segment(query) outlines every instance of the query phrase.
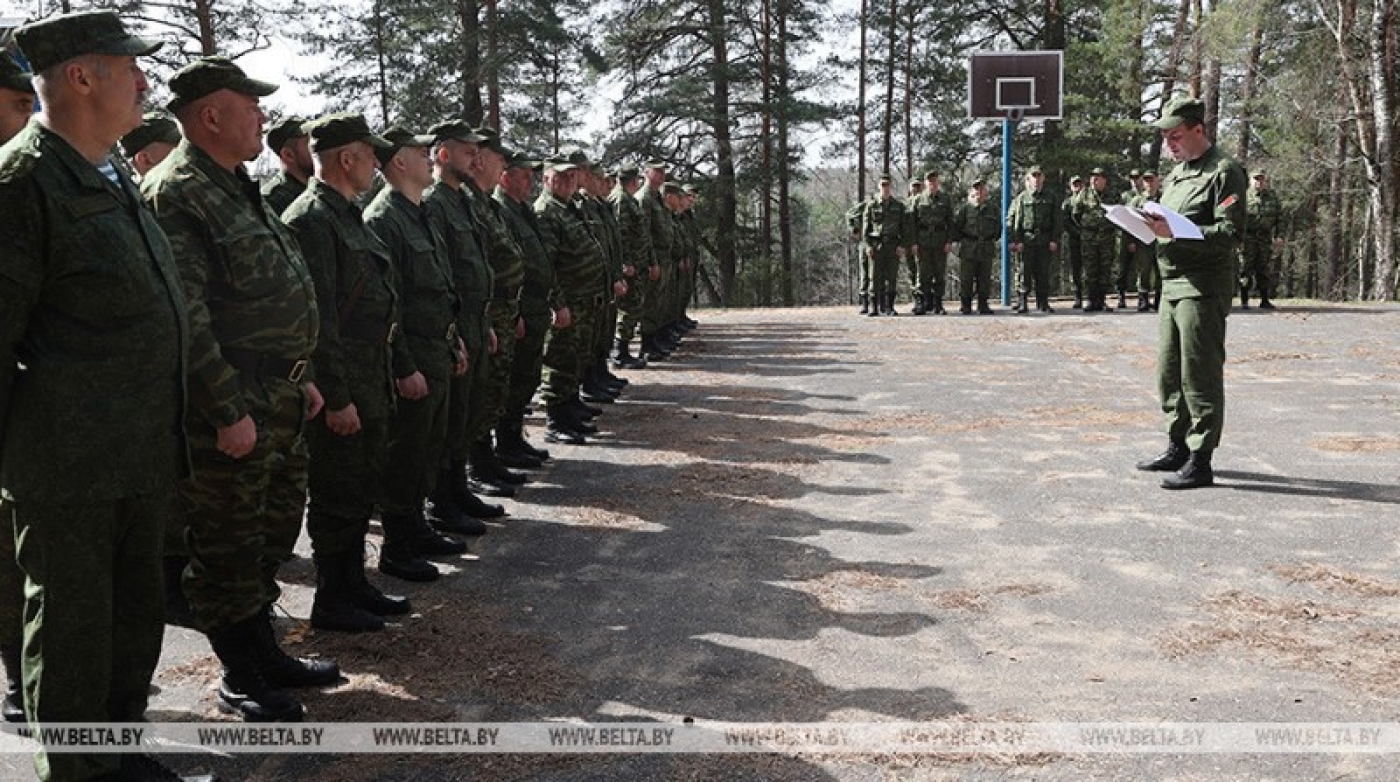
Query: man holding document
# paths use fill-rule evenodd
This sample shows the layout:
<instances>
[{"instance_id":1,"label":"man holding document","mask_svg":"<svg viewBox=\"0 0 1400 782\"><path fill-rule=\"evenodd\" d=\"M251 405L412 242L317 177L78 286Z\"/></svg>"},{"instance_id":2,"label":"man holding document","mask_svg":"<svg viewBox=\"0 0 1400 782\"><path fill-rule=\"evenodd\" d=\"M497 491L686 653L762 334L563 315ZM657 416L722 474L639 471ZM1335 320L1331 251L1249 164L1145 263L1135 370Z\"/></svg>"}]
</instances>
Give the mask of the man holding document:
<instances>
[{"instance_id":1,"label":"man holding document","mask_svg":"<svg viewBox=\"0 0 1400 782\"><path fill-rule=\"evenodd\" d=\"M1248 182L1243 168L1205 135L1203 102L1180 94L1171 99L1154 125L1162 131L1163 141L1178 165L1166 176L1159 205L1148 203L1138 215L1157 242L1157 257L1163 288L1160 312L1157 367L1159 391L1170 443L1160 456L1136 464L1138 470L1172 472L1161 483L1166 489L1188 489L1213 485L1211 454L1218 444L1223 422L1226 319L1234 296L1234 255L1243 230ZM1142 226L1123 225L1135 234Z\"/></svg>"}]
</instances>

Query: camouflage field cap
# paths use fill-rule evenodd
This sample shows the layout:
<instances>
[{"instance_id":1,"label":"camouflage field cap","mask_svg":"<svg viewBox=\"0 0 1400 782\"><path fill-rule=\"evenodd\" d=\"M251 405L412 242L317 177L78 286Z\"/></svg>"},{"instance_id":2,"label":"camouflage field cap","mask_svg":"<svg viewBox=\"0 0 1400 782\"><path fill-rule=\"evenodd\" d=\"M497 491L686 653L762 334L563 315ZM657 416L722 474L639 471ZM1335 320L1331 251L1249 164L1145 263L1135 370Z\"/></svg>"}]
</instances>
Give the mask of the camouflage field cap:
<instances>
[{"instance_id":1,"label":"camouflage field cap","mask_svg":"<svg viewBox=\"0 0 1400 782\"><path fill-rule=\"evenodd\" d=\"M28 94L34 94L34 89L32 83L32 75L26 72L7 54L0 52L0 87Z\"/></svg>"},{"instance_id":2,"label":"camouflage field cap","mask_svg":"<svg viewBox=\"0 0 1400 782\"><path fill-rule=\"evenodd\" d=\"M19 27L14 34L15 39L34 72L39 73L53 66L83 55L98 54L117 56L142 56L151 54L161 47L161 42L144 39L129 33L117 15L111 11L91 11L53 16Z\"/></svg>"},{"instance_id":3,"label":"camouflage field cap","mask_svg":"<svg viewBox=\"0 0 1400 782\"><path fill-rule=\"evenodd\" d=\"M591 162L586 154L582 149L575 148L564 151L565 155L574 166L581 169L587 169L591 168Z\"/></svg>"},{"instance_id":4,"label":"camouflage field cap","mask_svg":"<svg viewBox=\"0 0 1400 782\"><path fill-rule=\"evenodd\" d=\"M450 119L436 123L427 130L434 138L435 143L452 140L475 144L479 144L485 140L483 136L477 135L468 124L462 120Z\"/></svg>"},{"instance_id":5,"label":"camouflage field cap","mask_svg":"<svg viewBox=\"0 0 1400 782\"><path fill-rule=\"evenodd\" d=\"M1077 175L1071 176L1070 183L1073 184L1082 184L1084 180L1083 176Z\"/></svg>"},{"instance_id":6,"label":"camouflage field cap","mask_svg":"<svg viewBox=\"0 0 1400 782\"><path fill-rule=\"evenodd\" d=\"M972 188L981 187L985 186L986 182L985 178L980 176L975 178L970 182L969 187Z\"/></svg>"},{"instance_id":7,"label":"camouflage field cap","mask_svg":"<svg viewBox=\"0 0 1400 782\"><path fill-rule=\"evenodd\" d=\"M499 133L496 129L488 126L482 126L471 129L474 134L481 137L482 141L478 142L480 147L504 156L507 151L500 138Z\"/></svg>"},{"instance_id":8,"label":"camouflage field cap","mask_svg":"<svg viewBox=\"0 0 1400 782\"><path fill-rule=\"evenodd\" d=\"M1186 94L1178 94L1169 101L1164 108L1160 118L1151 124L1157 128L1165 130L1174 128L1188 120L1197 123L1204 122L1205 106L1201 101Z\"/></svg>"},{"instance_id":9,"label":"camouflage field cap","mask_svg":"<svg viewBox=\"0 0 1400 782\"><path fill-rule=\"evenodd\" d=\"M142 124L121 138L120 143L123 152L128 158L133 157L152 143L159 142L178 144L182 137L176 122L165 115L153 112L144 114Z\"/></svg>"},{"instance_id":10,"label":"camouflage field cap","mask_svg":"<svg viewBox=\"0 0 1400 782\"><path fill-rule=\"evenodd\" d=\"M660 191L663 196L670 195L683 195L683 189L680 183L674 180L668 180L661 185Z\"/></svg>"},{"instance_id":11,"label":"camouflage field cap","mask_svg":"<svg viewBox=\"0 0 1400 782\"><path fill-rule=\"evenodd\" d=\"M1044 175L1044 171L1040 165L1033 165L1028 169L1027 174L1031 176Z\"/></svg>"},{"instance_id":12,"label":"camouflage field cap","mask_svg":"<svg viewBox=\"0 0 1400 782\"><path fill-rule=\"evenodd\" d=\"M554 155L544 160L544 169L561 173L575 170L577 167L566 155Z\"/></svg>"},{"instance_id":13,"label":"camouflage field cap","mask_svg":"<svg viewBox=\"0 0 1400 782\"><path fill-rule=\"evenodd\" d=\"M1129 178L1140 178L1142 174L1140 170L1135 168L1130 170L1129 174Z\"/></svg>"},{"instance_id":14,"label":"camouflage field cap","mask_svg":"<svg viewBox=\"0 0 1400 782\"><path fill-rule=\"evenodd\" d=\"M389 148L393 146L390 142L371 132L365 119L362 114L345 112L326 115L304 125L310 137L310 148L312 152L321 152L335 149L354 142L363 141L377 150Z\"/></svg>"},{"instance_id":15,"label":"camouflage field cap","mask_svg":"<svg viewBox=\"0 0 1400 782\"><path fill-rule=\"evenodd\" d=\"M1093 176L1102 176L1106 178L1107 174L1106 170L1101 167L1096 167L1091 170L1090 175ZM1134 176L1138 176L1135 173Z\"/></svg>"},{"instance_id":16,"label":"camouflage field cap","mask_svg":"<svg viewBox=\"0 0 1400 782\"><path fill-rule=\"evenodd\" d=\"M534 169L536 161L532 160L530 156L519 150L511 149L505 156L506 165L508 169L513 168Z\"/></svg>"},{"instance_id":17,"label":"camouflage field cap","mask_svg":"<svg viewBox=\"0 0 1400 782\"><path fill-rule=\"evenodd\" d=\"M1267 170L1263 168L1255 168L1251 170L1250 175L1251 179L1266 178L1267 176Z\"/></svg>"},{"instance_id":18,"label":"camouflage field cap","mask_svg":"<svg viewBox=\"0 0 1400 782\"><path fill-rule=\"evenodd\" d=\"M645 162L644 168L649 169L666 169L670 166L666 161L654 158Z\"/></svg>"},{"instance_id":19,"label":"camouflage field cap","mask_svg":"<svg viewBox=\"0 0 1400 782\"><path fill-rule=\"evenodd\" d=\"M279 120L270 127L267 133L267 146L275 154L280 154L281 150L286 143L294 139L307 136L304 126L308 122L305 118L297 116L289 116Z\"/></svg>"},{"instance_id":20,"label":"camouflage field cap","mask_svg":"<svg viewBox=\"0 0 1400 782\"><path fill-rule=\"evenodd\" d=\"M893 182L891 175L888 173L882 173L878 180L880 184L891 183Z\"/></svg>"},{"instance_id":21,"label":"camouflage field cap","mask_svg":"<svg viewBox=\"0 0 1400 782\"><path fill-rule=\"evenodd\" d=\"M940 175L938 171L934 169L929 169L924 172L923 177L926 180L938 179Z\"/></svg>"},{"instance_id":22,"label":"camouflage field cap","mask_svg":"<svg viewBox=\"0 0 1400 782\"><path fill-rule=\"evenodd\" d=\"M422 148L431 147L435 140L432 135L424 134L415 134L411 131L399 125L394 125L378 134L391 145L386 148L375 148L375 153L381 165L385 165L402 149L408 147Z\"/></svg>"},{"instance_id":23,"label":"camouflage field cap","mask_svg":"<svg viewBox=\"0 0 1400 782\"><path fill-rule=\"evenodd\" d=\"M174 96L167 105L168 110L176 112L198 100L220 90L227 89L247 96L264 97L278 90L278 85L250 78L236 63L225 57L216 56L197 59L175 72L170 79L169 86Z\"/></svg>"},{"instance_id":24,"label":"camouflage field cap","mask_svg":"<svg viewBox=\"0 0 1400 782\"><path fill-rule=\"evenodd\" d=\"M695 185L687 183L687 184L682 185L682 190L683 194L690 196L698 195L698 189Z\"/></svg>"},{"instance_id":25,"label":"camouflage field cap","mask_svg":"<svg viewBox=\"0 0 1400 782\"><path fill-rule=\"evenodd\" d=\"M632 165L618 167L615 171L615 175L619 180L628 181L637 178L640 174L640 170L638 166Z\"/></svg>"},{"instance_id":26,"label":"camouflage field cap","mask_svg":"<svg viewBox=\"0 0 1400 782\"><path fill-rule=\"evenodd\" d=\"M1145 180L1155 180L1158 176L1156 172L1151 170L1141 172L1141 178Z\"/></svg>"}]
</instances>

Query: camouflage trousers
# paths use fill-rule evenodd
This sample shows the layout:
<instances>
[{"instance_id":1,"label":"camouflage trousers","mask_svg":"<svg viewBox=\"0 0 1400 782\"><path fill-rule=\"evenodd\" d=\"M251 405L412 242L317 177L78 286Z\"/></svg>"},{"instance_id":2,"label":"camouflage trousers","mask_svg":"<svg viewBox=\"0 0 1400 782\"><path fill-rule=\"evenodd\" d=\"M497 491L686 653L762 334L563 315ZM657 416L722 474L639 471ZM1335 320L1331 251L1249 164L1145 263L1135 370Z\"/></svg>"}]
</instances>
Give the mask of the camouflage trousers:
<instances>
[{"instance_id":1,"label":"camouflage trousers","mask_svg":"<svg viewBox=\"0 0 1400 782\"><path fill-rule=\"evenodd\" d=\"M1025 243L1020 254L1018 293L1028 295L1033 292L1038 299L1048 296L1053 286L1050 277L1052 254L1047 243Z\"/></svg>"},{"instance_id":2,"label":"camouflage trousers","mask_svg":"<svg viewBox=\"0 0 1400 782\"><path fill-rule=\"evenodd\" d=\"M386 417L361 417L361 431L348 436L338 435L326 427L323 414L307 427L307 440L310 448L309 495L307 530L315 557L330 559L362 551L369 520L379 502L386 461L390 419Z\"/></svg>"},{"instance_id":3,"label":"camouflage trousers","mask_svg":"<svg viewBox=\"0 0 1400 782\"><path fill-rule=\"evenodd\" d=\"M304 437L306 402L302 388L283 380L253 380L260 385L244 396L256 400L250 412L259 430L253 451L240 459L230 459L216 448L216 429L203 419L192 415L186 423L194 469L192 476L179 486L181 516L178 524L190 559L181 584L191 607L196 626L206 634L220 630L258 613L281 595L275 579L279 567L293 557L293 548L301 529L307 494L308 449Z\"/></svg>"},{"instance_id":4,"label":"camouflage trousers","mask_svg":"<svg viewBox=\"0 0 1400 782\"><path fill-rule=\"evenodd\" d=\"M474 402L473 393L488 367L486 352L487 347L485 309L485 300L462 300L461 314L458 319L459 335L462 339L468 356L468 370L464 375L452 377L449 382L447 437L444 456L449 462L464 463L468 460L472 441L470 437L469 421Z\"/></svg>"},{"instance_id":5,"label":"camouflage trousers","mask_svg":"<svg viewBox=\"0 0 1400 782\"><path fill-rule=\"evenodd\" d=\"M427 381L428 396L414 400L399 397L389 431L381 510L386 515L401 516L415 514L422 509L424 500L432 493L440 473L448 436L448 404L451 381L451 366L444 363L437 366L427 366L427 360L418 360L418 367ZM440 342L423 351L414 350L415 358L441 354ZM408 337L415 341L421 338Z\"/></svg>"},{"instance_id":6,"label":"camouflage trousers","mask_svg":"<svg viewBox=\"0 0 1400 782\"><path fill-rule=\"evenodd\" d=\"M1257 235L1247 234L1241 243L1239 253L1240 261L1239 280L1241 292L1247 296L1252 289L1262 298L1271 297L1274 293L1273 287L1274 277L1272 270L1273 250L1272 236L1266 235Z\"/></svg>"},{"instance_id":7,"label":"camouflage trousers","mask_svg":"<svg viewBox=\"0 0 1400 782\"><path fill-rule=\"evenodd\" d=\"M1150 246L1146 247L1139 246L1133 254L1136 275L1137 291L1142 294L1148 294L1161 289L1161 281L1154 248Z\"/></svg>"},{"instance_id":8,"label":"camouflage trousers","mask_svg":"<svg viewBox=\"0 0 1400 782\"><path fill-rule=\"evenodd\" d=\"M495 332L497 340L497 351L493 354L483 350L483 365L480 374L474 377L474 384L471 392L472 402L468 420L468 442L477 442L489 436L496 423L501 419L510 385L515 352L515 332L519 304L515 301L493 300L487 307L488 327Z\"/></svg>"},{"instance_id":9,"label":"camouflage trousers","mask_svg":"<svg viewBox=\"0 0 1400 782\"><path fill-rule=\"evenodd\" d=\"M1081 237L1082 246L1084 283L1090 296L1105 295L1110 292L1113 281L1114 271L1113 266L1117 252L1115 238L1111 233L1095 234L1086 233Z\"/></svg>"},{"instance_id":10,"label":"camouflage trousers","mask_svg":"<svg viewBox=\"0 0 1400 782\"><path fill-rule=\"evenodd\" d=\"M23 658L23 672L26 711L30 724L143 722L151 680L159 658L163 635L162 540L175 512L175 486L161 490L103 501L74 502L16 499L13 509L18 539L18 563L27 577ZM116 771L120 755L40 752L34 761L40 780L85 779Z\"/></svg>"},{"instance_id":11,"label":"camouflage trousers","mask_svg":"<svg viewBox=\"0 0 1400 782\"><path fill-rule=\"evenodd\" d=\"M884 295L892 296L896 293L899 262L897 251L897 246L892 243L884 243L879 245L873 245L873 256L871 260L872 273L870 291L871 295L877 297Z\"/></svg>"},{"instance_id":12,"label":"camouflage trousers","mask_svg":"<svg viewBox=\"0 0 1400 782\"><path fill-rule=\"evenodd\" d=\"M960 298L970 301L975 295L981 299L992 299L991 282L991 271L996 249L995 241L985 241L967 240L962 242L959 250Z\"/></svg>"},{"instance_id":13,"label":"camouflage trousers","mask_svg":"<svg viewBox=\"0 0 1400 782\"><path fill-rule=\"evenodd\" d=\"M547 301L534 299L521 299L521 316L525 322L525 335L515 343L515 359L512 365L511 382L505 404L505 420L518 421L523 417L524 413L540 384L542 375L544 346L551 327L552 311Z\"/></svg>"},{"instance_id":14,"label":"camouflage trousers","mask_svg":"<svg viewBox=\"0 0 1400 782\"><path fill-rule=\"evenodd\" d=\"M934 300L943 300L945 293L947 270L947 258L948 254L945 250L946 241L939 240L929 246L921 245L918 258L916 259L918 274L914 290L923 296L927 306Z\"/></svg>"},{"instance_id":15,"label":"camouflage trousers","mask_svg":"<svg viewBox=\"0 0 1400 782\"><path fill-rule=\"evenodd\" d=\"M589 363L599 360L604 360L608 357L619 320L619 308L609 294L597 314L594 326L592 343L589 355ZM633 282L633 278L628 280L629 285Z\"/></svg>"},{"instance_id":16,"label":"camouflage trousers","mask_svg":"<svg viewBox=\"0 0 1400 782\"><path fill-rule=\"evenodd\" d=\"M572 318L570 327L563 329L551 329L545 343L543 358L543 382L541 393L543 403L550 408L565 404L577 396L582 379L598 315L602 308L603 302L601 293L589 300L571 300L568 305Z\"/></svg>"},{"instance_id":17,"label":"camouflage trousers","mask_svg":"<svg viewBox=\"0 0 1400 782\"><path fill-rule=\"evenodd\" d=\"M632 340L642 320L643 315L651 299L656 295L655 290L657 283L650 280L647 269L640 269L635 276L627 278L628 290L627 294L617 300L617 307L620 313L617 321L616 338L619 343L627 344Z\"/></svg>"},{"instance_id":18,"label":"camouflage trousers","mask_svg":"<svg viewBox=\"0 0 1400 782\"><path fill-rule=\"evenodd\" d=\"M670 304L674 297L677 283L678 269L674 262L668 259L660 263L660 278L652 283L645 301L645 306L640 323L641 334L645 338L657 333L672 322Z\"/></svg>"}]
</instances>

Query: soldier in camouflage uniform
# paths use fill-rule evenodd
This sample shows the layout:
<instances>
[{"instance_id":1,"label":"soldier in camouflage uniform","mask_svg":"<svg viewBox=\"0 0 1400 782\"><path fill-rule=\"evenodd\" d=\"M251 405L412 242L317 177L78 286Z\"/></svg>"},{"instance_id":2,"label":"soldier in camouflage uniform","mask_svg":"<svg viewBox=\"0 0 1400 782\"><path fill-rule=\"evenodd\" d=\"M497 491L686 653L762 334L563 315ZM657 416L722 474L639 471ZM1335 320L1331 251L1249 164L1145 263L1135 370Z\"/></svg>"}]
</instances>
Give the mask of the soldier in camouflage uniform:
<instances>
[{"instance_id":1,"label":"soldier in camouflage uniform","mask_svg":"<svg viewBox=\"0 0 1400 782\"><path fill-rule=\"evenodd\" d=\"M431 226L421 205L423 191L433 182L429 151L434 137L414 134L403 127L392 127L382 135L394 146L376 151L386 184L365 211L365 224L388 250L401 303L401 350L395 352L394 378L398 400L390 427L381 514L384 537L378 567L382 573L412 581L434 581L440 573L425 557L460 554L466 544L435 533L424 516L424 504L438 479L447 436L447 403L450 378L466 372L465 349L456 331L459 308L444 240Z\"/></svg>"},{"instance_id":2,"label":"soldier in camouflage uniform","mask_svg":"<svg viewBox=\"0 0 1400 782\"><path fill-rule=\"evenodd\" d=\"M1070 192L1061 205L1062 221L1065 231L1065 241L1070 267L1073 296L1072 309L1083 309L1083 267L1082 238L1077 224L1073 218L1073 200L1084 190L1084 179L1076 174L1070 181Z\"/></svg>"},{"instance_id":3,"label":"soldier in camouflage uniform","mask_svg":"<svg viewBox=\"0 0 1400 782\"><path fill-rule=\"evenodd\" d=\"M899 262L904 256L903 236L905 204L892 195L892 183L889 174L883 174L879 181L879 195L868 203L863 213L862 233L871 267L870 307L868 315L875 316L882 314L895 315L894 305Z\"/></svg>"},{"instance_id":4,"label":"soldier in camouflage uniform","mask_svg":"<svg viewBox=\"0 0 1400 782\"><path fill-rule=\"evenodd\" d=\"M590 164L580 151L575 164L580 166L583 182L576 198L590 220L590 226L604 248L608 275L608 289L596 324L581 390L581 398L586 402L613 403L628 382L611 373L607 362L618 322L617 298L626 295L635 273L630 278L624 265L621 232L615 211L606 201L610 190L604 169L596 164Z\"/></svg>"},{"instance_id":5,"label":"soldier in camouflage uniform","mask_svg":"<svg viewBox=\"0 0 1400 782\"><path fill-rule=\"evenodd\" d=\"M120 137L138 126L148 85L135 56L154 53L160 44L130 35L113 12L103 11L53 16L18 28L14 37L38 75L33 82L44 109L0 150L0 242L6 257L0 268L0 485L13 520L19 566L27 580L22 662L27 718L32 725L142 722L162 641L161 537L174 518L176 484L189 470L183 426L188 345L185 306L169 244L131 182L108 155ZM170 772L145 755L41 751L34 758L40 780L169 778Z\"/></svg>"},{"instance_id":6,"label":"soldier in camouflage uniform","mask_svg":"<svg viewBox=\"0 0 1400 782\"><path fill-rule=\"evenodd\" d=\"M502 417L496 428L497 455L506 466L522 469L539 469L549 457L549 451L533 447L524 437L524 413L541 382L543 350L556 311L564 306L555 289L553 266L544 249L532 206L527 201L534 187L533 163L519 152L507 156L507 166L492 197L502 206L501 215L520 245L525 262L525 272L520 301L520 315L524 328L516 343L516 354Z\"/></svg>"},{"instance_id":7,"label":"soldier in camouflage uniform","mask_svg":"<svg viewBox=\"0 0 1400 782\"><path fill-rule=\"evenodd\" d=\"M1161 280L1156 260L1156 244L1143 244L1128 232L1123 232L1119 240L1124 243L1125 253L1130 256L1136 281L1138 294L1137 312L1157 311L1161 293ZM1128 205L1140 209L1146 202L1157 200L1159 192L1159 181L1154 171L1146 171L1141 174L1142 187Z\"/></svg>"},{"instance_id":8,"label":"soldier in camouflage uniform","mask_svg":"<svg viewBox=\"0 0 1400 782\"><path fill-rule=\"evenodd\" d=\"M1127 251L1127 244L1124 238L1128 235L1124 233L1119 236L1119 244L1117 254L1117 266L1115 285L1118 295L1117 309L1126 309L1126 293L1130 288L1137 273L1136 258ZM1116 204L1130 204L1141 195L1146 185L1139 169L1132 169L1129 174L1129 189L1122 191Z\"/></svg>"},{"instance_id":9,"label":"soldier in camouflage uniform","mask_svg":"<svg viewBox=\"0 0 1400 782\"><path fill-rule=\"evenodd\" d=\"M869 290L870 280L870 264L862 234L863 220L863 214L867 202L859 201L846 211L847 228L854 243L857 256L858 274L858 294L861 305L859 314L868 315L870 310Z\"/></svg>"},{"instance_id":10,"label":"soldier in camouflage uniform","mask_svg":"<svg viewBox=\"0 0 1400 782\"><path fill-rule=\"evenodd\" d=\"M996 245L1001 233L1001 219L998 207L988 201L985 180L977 179L970 185L968 197L954 213L952 225L952 238L959 243L961 315L972 314L972 302L975 294L978 314L994 314L989 305L992 266L996 253Z\"/></svg>"},{"instance_id":11,"label":"soldier in camouflage uniform","mask_svg":"<svg viewBox=\"0 0 1400 782\"><path fill-rule=\"evenodd\" d=\"M261 185L262 195L274 212L279 215L305 190L307 182L313 173L313 162L309 148L309 139L304 128L306 120L296 116L289 116L272 125L267 132L267 148L277 156L282 168Z\"/></svg>"},{"instance_id":12,"label":"soldier in camouflage uniform","mask_svg":"<svg viewBox=\"0 0 1400 782\"><path fill-rule=\"evenodd\" d=\"M203 58L177 71L171 78L171 109L179 119L187 137L142 183L142 196L170 239L190 313L190 403L186 423L195 472L181 487L183 517L167 553L167 566L188 599L194 626L208 636L226 671L218 693L222 703L251 720L297 720L302 707L279 687L330 685L340 677L335 663L292 659L278 648L272 625L272 607L281 594L275 578L281 563L292 559L305 505L308 452L302 433L307 416L318 412L323 400L306 373L318 331L314 285L295 241L261 198L243 164L263 151L260 100L277 86L250 78L225 58ZM171 556L188 549L188 558Z\"/></svg>"},{"instance_id":13,"label":"soldier in camouflage uniform","mask_svg":"<svg viewBox=\"0 0 1400 782\"><path fill-rule=\"evenodd\" d=\"M359 114L331 114L307 124L316 171L306 190L282 216L298 241L315 284L320 331L312 359L317 384L325 399L324 411L307 429L310 457L307 526L317 570L317 587L311 617L313 627L354 632L383 629L384 619L361 597L364 579L364 543L369 521L380 499L390 425L394 410L393 378L406 376L403 342L397 340L399 305L387 248L367 227L352 200L369 189L379 165L374 151L391 145L371 132Z\"/></svg>"},{"instance_id":14,"label":"soldier in camouflage uniform","mask_svg":"<svg viewBox=\"0 0 1400 782\"><path fill-rule=\"evenodd\" d=\"M1019 289L1019 299L1013 311L1023 314L1028 313L1028 297L1033 286L1037 310L1044 313L1054 312L1049 303L1051 261L1059 246L1059 238L1063 232L1062 215L1059 202L1045 190L1043 169L1034 165L1025 175L1025 187L1012 201L1007 216L1008 238L1011 251L1020 257L1021 279Z\"/></svg>"},{"instance_id":15,"label":"soldier in camouflage uniform","mask_svg":"<svg viewBox=\"0 0 1400 782\"><path fill-rule=\"evenodd\" d=\"M1246 201L1246 219L1244 235L1240 245L1240 271L1239 278L1241 307L1248 310L1251 287L1258 292L1260 309L1271 310L1275 308L1270 299L1276 279L1272 266L1274 256L1284 243L1281 234L1283 212L1280 200L1270 187L1266 171L1259 169L1251 171L1251 184Z\"/></svg>"},{"instance_id":16,"label":"soldier in camouflage uniform","mask_svg":"<svg viewBox=\"0 0 1400 782\"><path fill-rule=\"evenodd\" d=\"M917 256L913 249L917 242L913 211L913 203L924 191L924 182L916 177L907 183L905 219L905 224L901 232L905 242L904 260L908 275L913 303L913 314L922 315L929 309L926 305L919 279Z\"/></svg>"},{"instance_id":17,"label":"soldier in camouflage uniform","mask_svg":"<svg viewBox=\"0 0 1400 782\"><path fill-rule=\"evenodd\" d=\"M584 444L586 435L597 431L580 413L578 393L597 314L601 310L608 283L605 252L601 242L591 231L586 217L574 199L577 189L576 166L562 156L547 161L544 188L534 205L543 246L555 269L556 283L565 304L546 341L544 357L544 374L541 398L546 407L547 423L546 438L552 442Z\"/></svg>"},{"instance_id":18,"label":"soldier in camouflage uniform","mask_svg":"<svg viewBox=\"0 0 1400 782\"><path fill-rule=\"evenodd\" d=\"M500 204L489 197L487 190L495 187L504 169L504 149L494 128L478 127L471 131L481 138L471 175L463 182L462 191L470 201L485 257L491 268L493 284L486 312L494 349L479 359L471 393L472 404L467 423L469 476L473 489L494 496L514 496L514 486L526 482L525 476L507 469L497 458L491 439L493 429L502 416L512 373L516 335L519 328L519 300L525 272L524 252L503 219Z\"/></svg>"},{"instance_id":19,"label":"soldier in camouflage uniform","mask_svg":"<svg viewBox=\"0 0 1400 782\"><path fill-rule=\"evenodd\" d=\"M1081 239L1087 300L1084 312L1111 311L1105 301L1112 282L1114 260L1117 253L1117 228L1108 219L1104 206L1113 203L1112 197L1107 191L1107 174L1102 168L1096 168L1091 172L1090 183L1071 204L1072 219L1078 227Z\"/></svg>"},{"instance_id":20,"label":"soldier in camouflage uniform","mask_svg":"<svg viewBox=\"0 0 1400 782\"><path fill-rule=\"evenodd\" d=\"M433 150L435 181L424 193L424 204L431 223L446 241L454 284L461 303L458 330L468 354L467 374L450 382L448 435L443 470L431 499L434 522L440 530L465 533L475 525L470 520L505 516L503 506L482 502L473 491L465 471L472 448L468 421L473 404L472 395L490 365L485 358L494 345L494 335L487 318L487 307L494 289L493 271L485 256L480 227L465 183L471 180L479 145L484 139L462 121L445 121L428 129L437 142Z\"/></svg>"},{"instance_id":21,"label":"soldier in camouflage uniform","mask_svg":"<svg viewBox=\"0 0 1400 782\"><path fill-rule=\"evenodd\" d=\"M706 244L703 238L695 208L699 193L697 187L691 184L686 184L682 186L683 197L682 224L689 238L691 249L691 253L685 264L683 279L683 286L677 313L677 325L682 332L689 332L698 326L698 322L688 316L687 310L691 302L695 300L701 255L700 251Z\"/></svg>"},{"instance_id":22,"label":"soldier in camouflage uniform","mask_svg":"<svg viewBox=\"0 0 1400 782\"><path fill-rule=\"evenodd\" d=\"M23 591L24 577L16 561L12 513L4 499L0 494L0 657L7 673L7 686L3 702L0 706L0 717L9 722L21 722L25 720L23 705L21 659L24 596ZM8 54L0 52L0 145L19 133L31 119L35 100L31 74L24 72Z\"/></svg>"},{"instance_id":23,"label":"soldier in camouflage uniform","mask_svg":"<svg viewBox=\"0 0 1400 782\"><path fill-rule=\"evenodd\" d=\"M123 154L127 159L135 173L138 181L170 154L181 140L181 131L172 118L157 112L144 114L141 126L124 136L120 142Z\"/></svg>"},{"instance_id":24,"label":"soldier in camouflage uniform","mask_svg":"<svg viewBox=\"0 0 1400 782\"><path fill-rule=\"evenodd\" d=\"M953 205L946 192L942 191L938 171L929 170L925 174L925 189L909 204L911 239L911 251L917 260L918 270L915 314L920 315L926 312L942 315L946 312L943 306L944 292L947 274L947 254L950 249Z\"/></svg>"},{"instance_id":25,"label":"soldier in camouflage uniform","mask_svg":"<svg viewBox=\"0 0 1400 782\"><path fill-rule=\"evenodd\" d=\"M640 325L642 355L650 361L665 360L676 347L666 339L665 307L673 288L678 270L673 267L671 247L673 233L669 213L663 202L660 189L666 180L667 165L662 161L652 160L645 165L645 184L636 192L635 197L646 217L647 231L651 241L652 254L659 272L649 288Z\"/></svg>"},{"instance_id":26,"label":"soldier in camouflage uniform","mask_svg":"<svg viewBox=\"0 0 1400 782\"><path fill-rule=\"evenodd\" d=\"M616 333L615 351L613 355L614 366L622 368L641 368L646 366L645 355L635 358L631 355L630 345L648 301L653 295L654 282L660 277L660 268L653 256L647 218L635 196L640 187L639 169L633 165L618 169L616 186L608 197L618 220L623 252L623 270L629 284L628 293L619 299L618 305L621 312ZM633 273L626 275L629 268Z\"/></svg>"}]
</instances>

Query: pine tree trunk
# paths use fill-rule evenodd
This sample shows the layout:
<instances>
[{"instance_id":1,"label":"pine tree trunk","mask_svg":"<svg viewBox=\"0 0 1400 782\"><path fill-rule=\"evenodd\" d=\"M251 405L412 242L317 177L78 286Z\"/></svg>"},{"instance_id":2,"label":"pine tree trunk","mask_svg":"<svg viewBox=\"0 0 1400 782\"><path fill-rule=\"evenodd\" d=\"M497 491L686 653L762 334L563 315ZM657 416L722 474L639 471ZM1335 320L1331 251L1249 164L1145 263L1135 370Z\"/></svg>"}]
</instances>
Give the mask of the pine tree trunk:
<instances>
[{"instance_id":1,"label":"pine tree trunk","mask_svg":"<svg viewBox=\"0 0 1400 782\"><path fill-rule=\"evenodd\" d=\"M712 115L709 119L715 140L716 176L714 183L716 226L716 262L718 266L721 304L729 302L733 289L736 263L737 203L735 168L730 119L730 80L726 31L725 0L708 0L709 34L713 55L711 62L712 74Z\"/></svg>"}]
</instances>

